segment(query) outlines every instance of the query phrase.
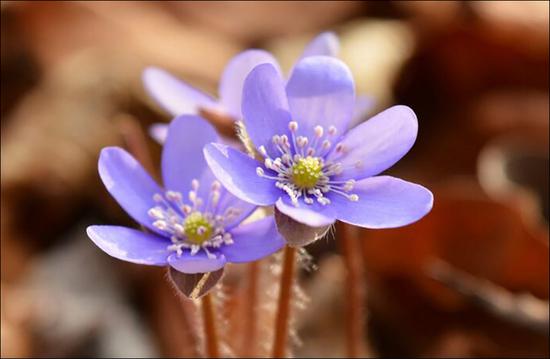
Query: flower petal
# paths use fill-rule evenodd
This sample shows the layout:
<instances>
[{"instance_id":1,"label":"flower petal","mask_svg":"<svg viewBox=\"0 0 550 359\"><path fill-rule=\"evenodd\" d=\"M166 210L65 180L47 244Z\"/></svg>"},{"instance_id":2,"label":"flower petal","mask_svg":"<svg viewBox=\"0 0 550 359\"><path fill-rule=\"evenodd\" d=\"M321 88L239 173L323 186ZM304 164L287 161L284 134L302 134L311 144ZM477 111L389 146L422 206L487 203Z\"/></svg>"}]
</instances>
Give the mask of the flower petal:
<instances>
[{"instance_id":1,"label":"flower petal","mask_svg":"<svg viewBox=\"0 0 550 359\"><path fill-rule=\"evenodd\" d=\"M145 88L151 97L165 110L174 116L185 114L196 114L199 106L210 107L216 107L216 102L212 97L196 89L163 70L155 67L148 67L143 73L143 81Z\"/></svg>"},{"instance_id":2,"label":"flower petal","mask_svg":"<svg viewBox=\"0 0 550 359\"><path fill-rule=\"evenodd\" d=\"M280 235L277 231L273 215L254 222L240 226L233 230L231 232L234 243L229 245L222 245L220 250L225 256L229 262L238 263L254 261L269 255L277 251L283 247L285 243L284 239Z\"/></svg>"},{"instance_id":3,"label":"flower petal","mask_svg":"<svg viewBox=\"0 0 550 359\"><path fill-rule=\"evenodd\" d=\"M272 205L278 198L281 191L275 185L275 181L258 176L256 172L259 163L243 153L221 144L207 144L204 149L205 158L210 168L216 177L228 191L242 200L258 205Z\"/></svg>"},{"instance_id":4,"label":"flower petal","mask_svg":"<svg viewBox=\"0 0 550 359\"><path fill-rule=\"evenodd\" d=\"M230 208L237 209L240 213L230 220L224 222L226 230L228 230L238 225L252 214L256 209L257 205L244 201L235 196L223 187L220 190L220 198L216 210L214 214L218 214L222 215Z\"/></svg>"},{"instance_id":5,"label":"flower petal","mask_svg":"<svg viewBox=\"0 0 550 359\"><path fill-rule=\"evenodd\" d=\"M351 128L367 119L368 114L372 111L375 103L374 98L369 96L363 95L357 95L356 97L353 116L350 126Z\"/></svg>"},{"instance_id":6,"label":"flower petal","mask_svg":"<svg viewBox=\"0 0 550 359\"><path fill-rule=\"evenodd\" d=\"M171 243L165 238L152 234L145 233L134 229L118 226L98 226L96 225L87 227L87 233L89 237L98 247L111 256L125 261L139 264L150 265L163 266L167 264L167 259L171 252L166 249Z\"/></svg>"},{"instance_id":7,"label":"flower petal","mask_svg":"<svg viewBox=\"0 0 550 359\"><path fill-rule=\"evenodd\" d=\"M290 199L287 195L283 195L276 203L277 209L294 220L312 227L320 227L332 224L336 221L336 215L330 205L323 206L317 202L310 204L305 204L303 201L299 200L297 206L293 205Z\"/></svg>"},{"instance_id":8,"label":"flower petal","mask_svg":"<svg viewBox=\"0 0 550 359\"><path fill-rule=\"evenodd\" d=\"M153 123L149 128L149 133L152 138L158 143L161 145L165 143L168 133L168 129L169 125L165 123Z\"/></svg>"},{"instance_id":9,"label":"flower petal","mask_svg":"<svg viewBox=\"0 0 550 359\"><path fill-rule=\"evenodd\" d=\"M344 149L341 153L334 151L328 156L329 160L343 163L344 172L335 178L349 178L360 179L376 175L380 173L393 165L409 151L416 139L418 127L416 116L412 110L406 106L399 105L391 107L351 130L345 137L341 143Z\"/></svg>"},{"instance_id":10,"label":"flower petal","mask_svg":"<svg viewBox=\"0 0 550 359\"><path fill-rule=\"evenodd\" d=\"M344 222L367 228L393 228L411 224L424 216L431 210L433 203L433 195L429 190L420 185L389 176L380 176L369 178L357 182L352 192L359 196L358 202L352 202L342 196L336 195L331 197L333 207L338 219Z\"/></svg>"},{"instance_id":11,"label":"flower petal","mask_svg":"<svg viewBox=\"0 0 550 359\"><path fill-rule=\"evenodd\" d=\"M206 253L201 249L197 254L191 255L189 250L184 251L179 257L176 253L174 253L168 257L168 264L173 268L183 273L193 274L194 273L204 273L216 271L224 266L226 262L225 256L217 254L216 258L212 259L207 257Z\"/></svg>"},{"instance_id":12,"label":"flower petal","mask_svg":"<svg viewBox=\"0 0 550 359\"><path fill-rule=\"evenodd\" d=\"M244 83L246 78L253 68L260 64L269 63L273 65L276 70L280 73L279 65L276 60L268 51L253 49L242 52L234 57L227 65L221 77L219 91L220 101L224 107L235 119L242 119L241 111L243 88Z\"/></svg>"},{"instance_id":13,"label":"flower petal","mask_svg":"<svg viewBox=\"0 0 550 359\"><path fill-rule=\"evenodd\" d=\"M286 87L292 119L297 121L299 125L298 133L313 139L315 126L319 125L327 129L331 126L335 126L339 134L343 134L352 118L355 98L354 83L350 70L343 62L335 58L324 56L313 56L302 59L295 67Z\"/></svg>"},{"instance_id":14,"label":"flower petal","mask_svg":"<svg viewBox=\"0 0 550 359\"><path fill-rule=\"evenodd\" d=\"M243 98L242 109L243 119L248 135L256 147L264 145L267 151L272 155L279 154L272 142L272 136L277 135L288 134L288 125L291 119L288 109L288 103L284 87L284 82L278 70L271 64L262 64L255 67L246 78L243 89Z\"/></svg>"},{"instance_id":15,"label":"flower petal","mask_svg":"<svg viewBox=\"0 0 550 359\"><path fill-rule=\"evenodd\" d=\"M340 49L339 39L335 33L328 31L330 32L323 32L318 35L311 41L307 44L300 58L300 59L311 56L320 56L318 55L337 57Z\"/></svg>"},{"instance_id":16,"label":"flower petal","mask_svg":"<svg viewBox=\"0 0 550 359\"><path fill-rule=\"evenodd\" d=\"M163 148L161 161L163 182L166 189L180 192L186 197L191 188L191 181L194 179L201 180L199 194L209 194L211 183L202 183L202 179L203 175L208 169L203 153L203 147L208 143L214 142L218 140L218 136L214 128L205 120L197 116L186 115L178 117L172 121L169 127L167 138ZM213 180L213 176L209 177Z\"/></svg>"},{"instance_id":17,"label":"flower petal","mask_svg":"<svg viewBox=\"0 0 550 359\"><path fill-rule=\"evenodd\" d=\"M101 151L98 163L98 168L100 177L109 192L126 212L135 220L155 232L162 234L161 231L152 225L153 221L148 214L148 210L156 205L153 199L154 194L164 192L137 161L127 152L121 148L117 147L107 147Z\"/></svg>"}]
</instances>

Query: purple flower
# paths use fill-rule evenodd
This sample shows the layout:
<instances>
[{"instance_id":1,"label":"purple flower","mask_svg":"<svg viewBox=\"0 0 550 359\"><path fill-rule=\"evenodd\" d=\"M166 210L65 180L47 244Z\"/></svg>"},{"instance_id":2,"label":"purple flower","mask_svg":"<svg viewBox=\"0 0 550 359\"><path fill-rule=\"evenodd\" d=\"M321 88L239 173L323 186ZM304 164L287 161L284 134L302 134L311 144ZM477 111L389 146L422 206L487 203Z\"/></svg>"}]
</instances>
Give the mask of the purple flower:
<instances>
[{"instance_id":1,"label":"purple flower","mask_svg":"<svg viewBox=\"0 0 550 359\"><path fill-rule=\"evenodd\" d=\"M225 190L213 176L204 159L202 150L205 144L219 140L215 130L204 120L196 116L183 116L171 122L162 155L162 174L164 189L159 186L133 157L121 148L109 147L102 150L98 165L100 177L109 192L132 218L148 229L148 233L120 226L90 226L87 230L89 237L106 253L118 259L140 264L163 266L168 265L183 273L203 273L218 270L228 262L235 263L253 261L273 253L281 248L284 242L277 232L273 217L268 217L249 224L240 224L256 209L255 205L241 201Z\"/></svg>"},{"instance_id":2,"label":"purple flower","mask_svg":"<svg viewBox=\"0 0 550 359\"><path fill-rule=\"evenodd\" d=\"M235 120L242 119L241 111L242 93L243 84L246 77L255 66L264 63L271 63L280 74L281 70L275 58L270 53L263 50L252 49L242 52L231 59L223 72L218 90L220 99L217 100L210 96L178 79L161 69L154 67L149 67L144 71L143 78L146 90L162 108L174 116L185 114L198 114L201 108L217 112L225 113ZM333 32L324 32L315 37L305 48L300 58L319 55L337 56L339 49L339 40ZM363 118L372 107L373 102L371 98L366 96L361 96L356 99L354 118ZM167 124L157 123L152 126L150 130L152 136L161 144L166 137Z\"/></svg>"},{"instance_id":3,"label":"purple flower","mask_svg":"<svg viewBox=\"0 0 550 359\"><path fill-rule=\"evenodd\" d=\"M242 108L244 124L249 137L257 149L260 162L241 152L221 144L210 144L205 147L205 157L214 174L227 189L241 199L257 205L275 205L280 212L298 222L313 227L328 226L337 220L367 228L387 228L403 226L421 218L431 210L433 201L432 193L422 186L389 176L376 176L393 165L408 152L416 139L418 124L414 112L406 106L391 107L352 129L347 129L353 115L355 99L353 78L347 66L335 57L313 56L302 59L295 67L287 84L272 64L262 64L253 69L244 84Z\"/></svg>"}]
</instances>

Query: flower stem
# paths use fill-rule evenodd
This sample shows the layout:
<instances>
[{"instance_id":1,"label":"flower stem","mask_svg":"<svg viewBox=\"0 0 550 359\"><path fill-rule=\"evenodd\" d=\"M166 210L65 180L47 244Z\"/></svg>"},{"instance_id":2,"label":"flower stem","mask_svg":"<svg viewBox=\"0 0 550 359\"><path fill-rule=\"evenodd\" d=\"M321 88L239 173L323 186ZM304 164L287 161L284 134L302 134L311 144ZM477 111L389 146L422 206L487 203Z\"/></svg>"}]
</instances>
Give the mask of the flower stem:
<instances>
[{"instance_id":1,"label":"flower stem","mask_svg":"<svg viewBox=\"0 0 550 359\"><path fill-rule=\"evenodd\" d=\"M215 322L213 305L211 295L213 294L208 294L203 296L201 306L203 317L203 322L205 337L206 356L210 358L219 358L219 347L217 334Z\"/></svg>"},{"instance_id":2,"label":"flower stem","mask_svg":"<svg viewBox=\"0 0 550 359\"><path fill-rule=\"evenodd\" d=\"M295 260L296 249L287 245L284 250L283 265L280 286L276 322L275 333L272 357L277 358L285 357L286 353L289 328L290 311L291 297L293 281Z\"/></svg>"},{"instance_id":3,"label":"flower stem","mask_svg":"<svg viewBox=\"0 0 550 359\"><path fill-rule=\"evenodd\" d=\"M348 225L343 223L339 223L339 241L341 248L347 273L345 282L346 310L346 356L352 358L361 356L364 350L363 344L364 336L364 325L365 318L363 309L365 292L364 287L363 269L361 259L361 251L355 229Z\"/></svg>"},{"instance_id":4,"label":"flower stem","mask_svg":"<svg viewBox=\"0 0 550 359\"><path fill-rule=\"evenodd\" d=\"M253 357L255 353L256 349L257 321L257 311L258 289L258 280L260 263L259 261L255 261L248 264L248 279L246 317L245 315L246 321L242 345L242 351L245 357Z\"/></svg>"}]
</instances>

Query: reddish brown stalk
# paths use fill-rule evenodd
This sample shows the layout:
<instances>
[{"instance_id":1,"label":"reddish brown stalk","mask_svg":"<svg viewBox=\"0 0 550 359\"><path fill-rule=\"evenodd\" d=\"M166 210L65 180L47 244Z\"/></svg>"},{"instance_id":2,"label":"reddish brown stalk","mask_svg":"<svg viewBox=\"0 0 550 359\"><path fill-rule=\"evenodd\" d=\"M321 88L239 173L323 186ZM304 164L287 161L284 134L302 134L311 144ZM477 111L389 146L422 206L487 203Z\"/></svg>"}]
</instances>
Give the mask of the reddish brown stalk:
<instances>
[{"instance_id":1,"label":"reddish brown stalk","mask_svg":"<svg viewBox=\"0 0 550 359\"><path fill-rule=\"evenodd\" d=\"M363 270L360 246L355 228L340 222L338 223L339 243L343 256L347 274L345 282L345 296L347 304L345 308L346 330L346 357L362 357L364 350L364 331L365 317L363 309L365 294Z\"/></svg>"},{"instance_id":2,"label":"reddish brown stalk","mask_svg":"<svg viewBox=\"0 0 550 359\"><path fill-rule=\"evenodd\" d=\"M122 114L117 116L116 120L126 148L136 159L153 177L157 177L157 172L148 147L145 135L138 121L129 115Z\"/></svg>"},{"instance_id":3,"label":"reddish brown stalk","mask_svg":"<svg viewBox=\"0 0 550 359\"><path fill-rule=\"evenodd\" d=\"M286 354L287 344L289 333L289 324L290 316L292 287L293 283L296 249L286 245L284 252L283 263L280 286L277 312L276 319L275 334L273 348L273 353L272 357L277 358L283 358Z\"/></svg>"},{"instance_id":4,"label":"reddish brown stalk","mask_svg":"<svg viewBox=\"0 0 550 359\"><path fill-rule=\"evenodd\" d=\"M203 322L205 337L205 341L206 357L213 358L219 358L219 346L215 322L214 311L211 294L206 294L208 295L203 296L201 306L203 317Z\"/></svg>"},{"instance_id":5,"label":"reddish brown stalk","mask_svg":"<svg viewBox=\"0 0 550 359\"><path fill-rule=\"evenodd\" d=\"M258 261L249 263L248 268L248 282L246 308L246 322L243 335L242 350L243 356L248 357L254 357L256 352L257 330L257 311L258 289L258 282L260 262Z\"/></svg>"},{"instance_id":6,"label":"reddish brown stalk","mask_svg":"<svg viewBox=\"0 0 550 359\"><path fill-rule=\"evenodd\" d=\"M199 107L198 111L199 115L207 120L223 135L230 138L237 139L235 128L235 120L227 114L207 108Z\"/></svg>"}]
</instances>

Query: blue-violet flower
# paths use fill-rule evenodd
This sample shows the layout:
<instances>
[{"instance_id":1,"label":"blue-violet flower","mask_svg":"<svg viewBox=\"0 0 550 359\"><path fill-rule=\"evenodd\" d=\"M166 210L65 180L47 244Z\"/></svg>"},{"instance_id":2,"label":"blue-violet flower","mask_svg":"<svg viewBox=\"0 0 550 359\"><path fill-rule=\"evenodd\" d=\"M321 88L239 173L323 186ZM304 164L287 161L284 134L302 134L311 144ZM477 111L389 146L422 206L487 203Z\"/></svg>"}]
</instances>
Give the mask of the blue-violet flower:
<instances>
[{"instance_id":1,"label":"blue-violet flower","mask_svg":"<svg viewBox=\"0 0 550 359\"><path fill-rule=\"evenodd\" d=\"M231 59L223 72L220 82L218 91L220 98L217 100L205 93L185 83L162 69L155 67L148 67L143 74L143 80L146 90L157 103L165 110L174 116L185 114L200 114L200 108L211 111L225 114L237 122L242 119L241 111L242 89L245 78L254 67L263 63L270 63L280 72L279 66L276 59L267 51L256 49L252 49L241 52ZM332 56L337 57L339 50L339 42L337 36L331 32L324 32L315 37L305 48L300 58L318 55ZM373 102L372 98L367 96L358 96L354 105L354 119L364 118L365 114L372 108ZM165 140L168 125L161 123L153 124L150 130L151 135L160 143Z\"/></svg>"},{"instance_id":2,"label":"blue-violet flower","mask_svg":"<svg viewBox=\"0 0 550 359\"><path fill-rule=\"evenodd\" d=\"M228 262L235 263L253 261L276 252L285 243L278 233L272 216L247 224L240 224L256 209L255 205L240 200L224 189L209 170L202 152L205 144L220 140L213 127L198 116L182 116L171 122L162 154L162 174L164 189L159 186L133 157L121 148L109 147L102 150L98 165L100 177L109 192L132 218L148 229L148 233L120 226L90 226L87 230L89 237L106 253L121 260L141 264L161 266L169 265L182 273L205 273L220 269Z\"/></svg>"},{"instance_id":3,"label":"blue-violet flower","mask_svg":"<svg viewBox=\"0 0 550 359\"><path fill-rule=\"evenodd\" d=\"M375 176L393 165L408 152L416 139L418 124L414 112L407 106L393 106L352 129L348 129L354 110L355 98L353 78L347 66L337 58L325 56L310 56L302 59L295 66L287 84L273 64L261 64L254 68L245 80L242 97L242 111L245 128L258 153L251 156L221 144L210 144L205 147L205 157L216 177L228 190L241 199L257 205L265 206L275 204L277 210L296 221L311 227L320 227L332 224L337 220L367 228L386 228L402 226L418 220L431 210L433 202L432 192L419 185L389 176ZM262 158L260 163L254 158Z\"/></svg>"}]
</instances>

